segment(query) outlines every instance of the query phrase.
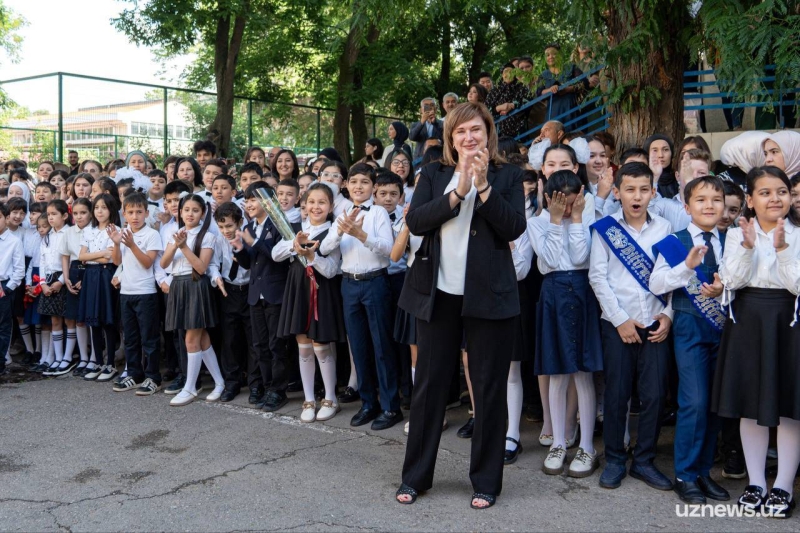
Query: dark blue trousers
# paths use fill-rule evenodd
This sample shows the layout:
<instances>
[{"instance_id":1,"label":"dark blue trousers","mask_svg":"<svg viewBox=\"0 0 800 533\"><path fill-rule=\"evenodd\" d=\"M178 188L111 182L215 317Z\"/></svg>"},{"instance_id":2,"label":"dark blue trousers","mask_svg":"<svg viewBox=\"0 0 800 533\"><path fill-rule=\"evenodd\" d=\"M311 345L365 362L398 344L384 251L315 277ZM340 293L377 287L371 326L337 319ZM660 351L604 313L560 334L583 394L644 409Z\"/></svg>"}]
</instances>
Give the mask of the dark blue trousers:
<instances>
[{"instance_id":1,"label":"dark blue trousers","mask_svg":"<svg viewBox=\"0 0 800 533\"><path fill-rule=\"evenodd\" d=\"M391 293L388 276L381 276L370 280L360 281L344 278L342 284L343 307L346 328L358 376L358 386L363 408L374 410L379 407L385 411L399 412L400 408L398 389L397 362L392 337L393 325L391 321ZM378 383L376 388L375 378L376 374ZM380 401L378 397L378 388L380 392Z\"/></svg>"},{"instance_id":2,"label":"dark blue trousers","mask_svg":"<svg viewBox=\"0 0 800 533\"><path fill-rule=\"evenodd\" d=\"M0 370L5 370L5 355L9 348L11 340L13 324L14 320L13 315L13 306L14 292L8 289L6 283L2 283L2 288L4 296L0 298Z\"/></svg>"},{"instance_id":3,"label":"dark blue trousers","mask_svg":"<svg viewBox=\"0 0 800 533\"><path fill-rule=\"evenodd\" d=\"M678 385L678 406L674 445L674 462L676 478L685 481L695 481L698 476L708 476L714 460L717 436L721 428L721 420L714 414L710 412L710 398L721 335L707 320L689 313L676 311L674 315L673 331L676 362L679 376Z\"/></svg>"},{"instance_id":4,"label":"dark blue trousers","mask_svg":"<svg viewBox=\"0 0 800 533\"><path fill-rule=\"evenodd\" d=\"M121 313L124 335L124 348L128 374L137 382L142 382L146 376L157 383L161 384L160 363L160 341L158 303L158 293L131 295L120 294L120 301ZM143 352L146 359L146 366L142 364L142 356Z\"/></svg>"}]
</instances>

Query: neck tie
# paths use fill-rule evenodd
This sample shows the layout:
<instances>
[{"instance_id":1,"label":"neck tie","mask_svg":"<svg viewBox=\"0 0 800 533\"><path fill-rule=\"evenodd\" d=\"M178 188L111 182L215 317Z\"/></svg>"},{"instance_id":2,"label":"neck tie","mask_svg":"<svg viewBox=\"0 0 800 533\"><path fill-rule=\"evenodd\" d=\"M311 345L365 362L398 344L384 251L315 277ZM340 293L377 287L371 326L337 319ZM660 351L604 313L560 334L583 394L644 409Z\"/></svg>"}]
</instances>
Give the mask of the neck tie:
<instances>
[{"instance_id":1,"label":"neck tie","mask_svg":"<svg viewBox=\"0 0 800 533\"><path fill-rule=\"evenodd\" d=\"M391 213L389 216L391 221L394 222L396 221L396 213Z\"/></svg>"},{"instance_id":2,"label":"neck tie","mask_svg":"<svg viewBox=\"0 0 800 533\"><path fill-rule=\"evenodd\" d=\"M239 265L235 258L234 259L233 257L231 266L228 277L230 282L233 283L235 280L238 274Z\"/></svg>"},{"instance_id":3,"label":"neck tie","mask_svg":"<svg viewBox=\"0 0 800 533\"><path fill-rule=\"evenodd\" d=\"M713 234L710 232L703 232L702 235L704 242L708 249L703 259L703 264L707 267L711 269L716 269L718 265L716 260L715 251L711 241Z\"/></svg>"}]
</instances>

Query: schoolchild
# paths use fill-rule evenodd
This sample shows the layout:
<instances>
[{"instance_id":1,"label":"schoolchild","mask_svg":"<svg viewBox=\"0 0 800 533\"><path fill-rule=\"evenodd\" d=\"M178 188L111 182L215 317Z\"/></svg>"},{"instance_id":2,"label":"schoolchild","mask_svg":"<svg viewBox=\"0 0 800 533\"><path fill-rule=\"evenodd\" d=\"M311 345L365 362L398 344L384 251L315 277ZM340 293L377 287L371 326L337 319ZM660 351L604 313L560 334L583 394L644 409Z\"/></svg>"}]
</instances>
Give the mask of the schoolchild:
<instances>
[{"instance_id":1,"label":"schoolchild","mask_svg":"<svg viewBox=\"0 0 800 533\"><path fill-rule=\"evenodd\" d=\"M10 346L13 322L13 303L16 287L22 283L25 271L24 250L22 242L9 231L6 223L9 213L7 205L0 205L0 375L6 372L6 366L5 355L8 351Z\"/></svg>"}]
</instances>

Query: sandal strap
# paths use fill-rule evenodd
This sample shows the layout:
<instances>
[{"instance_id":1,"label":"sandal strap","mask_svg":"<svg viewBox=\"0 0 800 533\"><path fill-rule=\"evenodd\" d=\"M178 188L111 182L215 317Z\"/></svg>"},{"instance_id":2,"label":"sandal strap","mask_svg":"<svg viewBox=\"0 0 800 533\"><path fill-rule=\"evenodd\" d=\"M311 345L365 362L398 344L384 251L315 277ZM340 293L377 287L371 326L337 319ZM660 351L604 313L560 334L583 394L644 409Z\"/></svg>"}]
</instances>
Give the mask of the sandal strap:
<instances>
[{"instance_id":1,"label":"sandal strap","mask_svg":"<svg viewBox=\"0 0 800 533\"><path fill-rule=\"evenodd\" d=\"M396 495L408 495L413 497L417 497L418 493L415 489L405 484L401 484L396 493Z\"/></svg>"},{"instance_id":2,"label":"sandal strap","mask_svg":"<svg viewBox=\"0 0 800 533\"><path fill-rule=\"evenodd\" d=\"M483 500L491 504L493 504L496 500L496 496L484 493L474 493L473 495L473 499L478 499Z\"/></svg>"},{"instance_id":3,"label":"sandal strap","mask_svg":"<svg viewBox=\"0 0 800 533\"><path fill-rule=\"evenodd\" d=\"M506 441L509 441L513 443L518 447L522 445L521 444L520 441L511 437L506 437Z\"/></svg>"},{"instance_id":4,"label":"sandal strap","mask_svg":"<svg viewBox=\"0 0 800 533\"><path fill-rule=\"evenodd\" d=\"M324 407L328 407L333 408L334 406L334 401L332 400L323 399L321 402L321 406Z\"/></svg>"}]
</instances>

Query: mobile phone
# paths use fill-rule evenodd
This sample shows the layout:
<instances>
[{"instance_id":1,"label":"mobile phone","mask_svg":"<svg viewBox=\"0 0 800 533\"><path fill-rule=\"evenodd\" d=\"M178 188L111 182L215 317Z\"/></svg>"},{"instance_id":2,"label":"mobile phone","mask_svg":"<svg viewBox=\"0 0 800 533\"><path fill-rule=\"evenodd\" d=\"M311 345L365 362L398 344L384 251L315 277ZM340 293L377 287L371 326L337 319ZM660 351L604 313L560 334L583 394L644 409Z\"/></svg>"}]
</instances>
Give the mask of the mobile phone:
<instances>
[{"instance_id":1,"label":"mobile phone","mask_svg":"<svg viewBox=\"0 0 800 533\"><path fill-rule=\"evenodd\" d=\"M433 107L432 104L429 104L427 103L423 105L423 109L426 113L431 111Z\"/></svg>"}]
</instances>

